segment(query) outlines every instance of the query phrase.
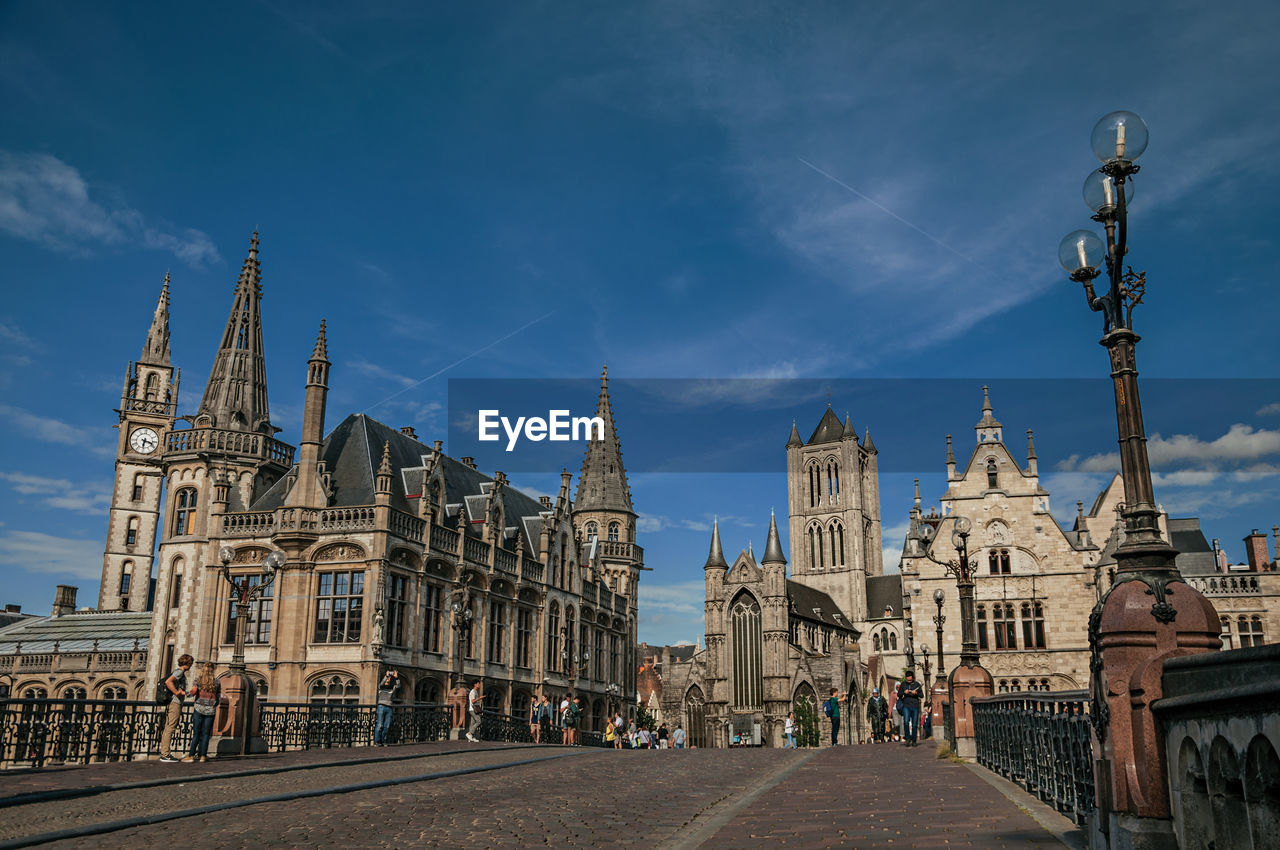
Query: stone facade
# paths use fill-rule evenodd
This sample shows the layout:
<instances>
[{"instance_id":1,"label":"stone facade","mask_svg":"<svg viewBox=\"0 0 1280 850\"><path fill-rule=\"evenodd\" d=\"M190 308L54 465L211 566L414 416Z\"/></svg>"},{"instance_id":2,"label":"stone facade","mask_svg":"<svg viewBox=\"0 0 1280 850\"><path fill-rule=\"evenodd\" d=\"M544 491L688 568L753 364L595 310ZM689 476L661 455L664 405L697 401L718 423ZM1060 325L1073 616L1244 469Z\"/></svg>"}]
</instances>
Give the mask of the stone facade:
<instances>
[{"instance_id":1,"label":"stone facade","mask_svg":"<svg viewBox=\"0 0 1280 850\"><path fill-rule=\"evenodd\" d=\"M227 550L230 576L259 575L267 553L280 549L288 558L266 594L251 605L244 653L249 674L273 702L371 702L383 668L400 669L406 701L442 701L455 678L481 679L490 708L521 713L537 693L584 695L589 724L614 705L635 705L636 585L643 562L604 375L598 411L606 421L606 440L591 444L574 501L566 471L557 498L533 499L511 486L502 472L483 475L469 458L455 459L418 440L412 428L396 429L357 413L324 433L330 367L324 323L308 362L302 432L297 448L277 439L267 399L257 234L234 289L233 304L199 408L194 415L177 419L177 379L168 358L168 280L156 310L142 361L130 365L121 410L115 500L104 559L102 607L140 609L135 588L149 586L151 540L158 540L147 672L150 687L186 652L224 667L231 659L236 623L220 552ZM129 594L119 593L124 558L132 560ZM138 532L123 543L118 530L121 524ZM160 401L149 396L152 385L164 388Z\"/></svg>"}]
</instances>

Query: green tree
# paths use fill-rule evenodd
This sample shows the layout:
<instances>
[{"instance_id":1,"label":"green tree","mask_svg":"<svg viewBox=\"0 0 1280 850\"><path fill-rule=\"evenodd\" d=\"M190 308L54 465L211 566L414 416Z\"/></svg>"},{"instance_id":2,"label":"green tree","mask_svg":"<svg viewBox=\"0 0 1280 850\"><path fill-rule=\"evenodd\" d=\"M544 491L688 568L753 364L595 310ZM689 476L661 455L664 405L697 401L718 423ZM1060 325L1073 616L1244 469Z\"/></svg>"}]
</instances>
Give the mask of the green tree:
<instances>
[{"instance_id":1,"label":"green tree","mask_svg":"<svg viewBox=\"0 0 1280 850\"><path fill-rule=\"evenodd\" d=\"M795 702L794 707L796 716L797 734L797 746L804 747L815 747L820 745L820 733L819 722L815 706L807 699L800 699Z\"/></svg>"},{"instance_id":2,"label":"green tree","mask_svg":"<svg viewBox=\"0 0 1280 850\"><path fill-rule=\"evenodd\" d=\"M637 729L655 727L657 726L656 718L645 706L638 707L635 720Z\"/></svg>"}]
</instances>

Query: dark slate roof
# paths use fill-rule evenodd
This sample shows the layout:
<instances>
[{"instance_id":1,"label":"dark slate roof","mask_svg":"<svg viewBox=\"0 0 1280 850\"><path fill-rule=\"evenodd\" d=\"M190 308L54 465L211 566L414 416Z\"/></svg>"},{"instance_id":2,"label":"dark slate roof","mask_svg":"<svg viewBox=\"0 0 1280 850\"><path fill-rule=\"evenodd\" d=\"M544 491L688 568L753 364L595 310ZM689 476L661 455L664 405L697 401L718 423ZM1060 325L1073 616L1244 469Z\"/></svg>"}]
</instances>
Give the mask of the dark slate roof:
<instances>
[{"instance_id":1,"label":"dark slate roof","mask_svg":"<svg viewBox=\"0 0 1280 850\"><path fill-rule=\"evenodd\" d=\"M56 640L60 652L78 652L91 651L96 639L99 651L119 651L132 650L136 640L140 648L147 648L152 620L152 612L91 612L25 620L0 629L0 655L7 657L14 654L19 642L23 654L52 652Z\"/></svg>"},{"instance_id":2,"label":"dark slate roof","mask_svg":"<svg viewBox=\"0 0 1280 850\"><path fill-rule=\"evenodd\" d=\"M901 574L894 573L880 576L868 576L866 580L867 604L867 619L874 619L883 618L886 606L892 607L892 617L901 617L903 600Z\"/></svg>"},{"instance_id":3,"label":"dark slate roof","mask_svg":"<svg viewBox=\"0 0 1280 850\"><path fill-rule=\"evenodd\" d=\"M1217 562L1211 546L1204 536L1198 518L1169 518L1167 522L1171 544L1179 553L1175 560L1175 564L1181 572L1189 574L1205 574L1218 572Z\"/></svg>"},{"instance_id":4,"label":"dark slate roof","mask_svg":"<svg viewBox=\"0 0 1280 850\"><path fill-rule=\"evenodd\" d=\"M421 489L424 460L434 450L418 440L363 414L352 414L336 426L326 438L321 448L321 457L330 475L331 507L374 504L376 471L381 461L383 444L388 445L392 468L391 507L416 514L416 504ZM442 453L436 465L445 478L446 500L451 516L455 517L460 506L466 505L469 520L482 520L486 495L493 486L493 478ZM506 509L505 520L510 534L524 533L527 552L531 550L541 528L540 515L547 511L537 500L508 485L503 488L503 499ZM272 510L282 505L287 489L287 476L276 483L254 503L251 510Z\"/></svg>"},{"instance_id":5,"label":"dark slate roof","mask_svg":"<svg viewBox=\"0 0 1280 850\"><path fill-rule=\"evenodd\" d=\"M854 624L839 608L829 595L799 582L788 579L786 585L791 614L801 619L816 622L846 630L857 632Z\"/></svg>"},{"instance_id":6,"label":"dark slate roof","mask_svg":"<svg viewBox=\"0 0 1280 850\"><path fill-rule=\"evenodd\" d=\"M844 427L839 418L829 406L820 420L808 442L809 445L839 441L844 436Z\"/></svg>"}]
</instances>

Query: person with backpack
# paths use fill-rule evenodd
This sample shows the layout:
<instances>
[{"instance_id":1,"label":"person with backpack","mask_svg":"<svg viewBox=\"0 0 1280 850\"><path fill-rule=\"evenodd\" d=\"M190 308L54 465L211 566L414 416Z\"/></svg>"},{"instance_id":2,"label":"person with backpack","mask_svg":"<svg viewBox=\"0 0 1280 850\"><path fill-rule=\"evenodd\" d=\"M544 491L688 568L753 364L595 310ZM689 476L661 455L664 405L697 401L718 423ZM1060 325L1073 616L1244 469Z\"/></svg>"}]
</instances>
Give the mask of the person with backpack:
<instances>
[{"instance_id":1,"label":"person with backpack","mask_svg":"<svg viewBox=\"0 0 1280 850\"><path fill-rule=\"evenodd\" d=\"M178 659L177 668L163 680L157 692L157 704L166 708L163 728L160 740L160 761L166 763L175 763L179 760L173 756L171 748L172 737L181 719L183 699L187 696L187 682L186 675L195 662L191 654L183 654Z\"/></svg>"},{"instance_id":2,"label":"person with backpack","mask_svg":"<svg viewBox=\"0 0 1280 850\"><path fill-rule=\"evenodd\" d=\"M208 749L217 708L221 700L220 685L214 674L215 669L212 663L206 662L202 667L194 687L190 693L195 697L192 718L192 737L188 756L182 759L183 762L206 762Z\"/></svg>"},{"instance_id":3,"label":"person with backpack","mask_svg":"<svg viewBox=\"0 0 1280 850\"><path fill-rule=\"evenodd\" d=\"M843 697L839 695L837 689L833 688L830 691L830 697L824 704L824 713L831 721L831 742L832 746L838 745L838 738L840 726L840 703Z\"/></svg>"}]
</instances>

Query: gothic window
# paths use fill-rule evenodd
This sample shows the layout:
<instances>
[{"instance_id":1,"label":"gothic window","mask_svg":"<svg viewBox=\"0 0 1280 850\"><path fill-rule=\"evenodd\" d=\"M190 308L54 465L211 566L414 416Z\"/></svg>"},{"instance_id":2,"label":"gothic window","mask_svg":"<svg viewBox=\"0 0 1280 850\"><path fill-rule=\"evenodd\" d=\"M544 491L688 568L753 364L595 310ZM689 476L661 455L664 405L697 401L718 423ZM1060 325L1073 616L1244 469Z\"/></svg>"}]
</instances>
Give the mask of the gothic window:
<instances>
[{"instance_id":1,"label":"gothic window","mask_svg":"<svg viewBox=\"0 0 1280 850\"><path fill-rule=\"evenodd\" d=\"M442 604L443 594L440 586L428 583L423 585L423 632L422 647L425 652L441 652L441 635L444 613Z\"/></svg>"},{"instance_id":2,"label":"gothic window","mask_svg":"<svg viewBox=\"0 0 1280 850\"><path fill-rule=\"evenodd\" d=\"M839 563L843 565L848 563L847 558L847 554L845 548L843 524L837 524L838 547L837 550L839 554Z\"/></svg>"},{"instance_id":3,"label":"gothic window","mask_svg":"<svg viewBox=\"0 0 1280 850\"><path fill-rule=\"evenodd\" d=\"M143 497L143 479L141 474L137 473L133 477L131 500L135 502L141 501Z\"/></svg>"},{"instance_id":4,"label":"gothic window","mask_svg":"<svg viewBox=\"0 0 1280 850\"><path fill-rule=\"evenodd\" d=\"M1031 613L1031 607L1029 603L1023 602L1020 607L1020 612L1022 631L1023 646L1028 649L1034 647L1033 630L1033 623Z\"/></svg>"},{"instance_id":5,"label":"gothic window","mask_svg":"<svg viewBox=\"0 0 1280 850\"><path fill-rule=\"evenodd\" d=\"M818 477L819 473L817 463L811 463L808 469L809 479L809 506L814 507L818 506L820 498L819 494Z\"/></svg>"},{"instance_id":6,"label":"gothic window","mask_svg":"<svg viewBox=\"0 0 1280 850\"><path fill-rule=\"evenodd\" d=\"M620 527L618 523L614 522L609 524L608 529L608 541L617 541L619 538L619 531Z\"/></svg>"},{"instance_id":7,"label":"gothic window","mask_svg":"<svg viewBox=\"0 0 1280 850\"><path fill-rule=\"evenodd\" d=\"M88 696L85 688L81 686L66 686L61 692L61 698L65 700L85 700Z\"/></svg>"},{"instance_id":8,"label":"gothic window","mask_svg":"<svg viewBox=\"0 0 1280 850\"><path fill-rule=\"evenodd\" d=\"M1221 634L1222 650L1228 650L1233 649L1230 619L1226 616L1220 617L1221 629Z\"/></svg>"},{"instance_id":9,"label":"gothic window","mask_svg":"<svg viewBox=\"0 0 1280 850\"><path fill-rule=\"evenodd\" d=\"M442 689L440 684L437 680L429 678L425 678L418 681L415 688L415 702L420 703L439 703L442 699Z\"/></svg>"},{"instance_id":10,"label":"gothic window","mask_svg":"<svg viewBox=\"0 0 1280 850\"><path fill-rule=\"evenodd\" d=\"M873 651L877 653L881 652L881 638L880 633L876 632L873 636Z\"/></svg>"},{"instance_id":11,"label":"gothic window","mask_svg":"<svg viewBox=\"0 0 1280 850\"><path fill-rule=\"evenodd\" d=\"M28 687L23 693L23 698L39 700L47 699L48 693L46 689L42 687Z\"/></svg>"},{"instance_id":12,"label":"gothic window","mask_svg":"<svg viewBox=\"0 0 1280 850\"><path fill-rule=\"evenodd\" d=\"M998 485L997 470L995 459L988 459L986 465L986 471L988 483L988 489L997 489Z\"/></svg>"},{"instance_id":13,"label":"gothic window","mask_svg":"<svg viewBox=\"0 0 1280 850\"><path fill-rule=\"evenodd\" d=\"M1017 648L1016 621L1014 617L1014 609L1011 603L997 603L992 605L992 617L995 636L995 650L1013 650Z\"/></svg>"},{"instance_id":14,"label":"gothic window","mask_svg":"<svg viewBox=\"0 0 1280 850\"><path fill-rule=\"evenodd\" d=\"M349 571L323 572L317 575L317 605L313 641L319 643L356 643L360 642L363 610L364 571Z\"/></svg>"},{"instance_id":15,"label":"gothic window","mask_svg":"<svg viewBox=\"0 0 1280 850\"><path fill-rule=\"evenodd\" d=\"M133 561L124 561L120 578L118 594L122 596L129 595L132 582Z\"/></svg>"},{"instance_id":16,"label":"gothic window","mask_svg":"<svg viewBox=\"0 0 1280 850\"><path fill-rule=\"evenodd\" d=\"M586 538L588 541L595 540L598 536L598 525L594 522L588 522L586 526Z\"/></svg>"},{"instance_id":17,"label":"gothic window","mask_svg":"<svg viewBox=\"0 0 1280 850\"><path fill-rule=\"evenodd\" d=\"M987 650L989 646L987 623L986 608L983 604L976 607L976 618L978 637L979 650Z\"/></svg>"},{"instance_id":18,"label":"gothic window","mask_svg":"<svg viewBox=\"0 0 1280 850\"><path fill-rule=\"evenodd\" d=\"M172 563L172 578L170 592L170 608L179 608L181 600L184 571L184 562L182 556L177 556Z\"/></svg>"},{"instance_id":19,"label":"gothic window","mask_svg":"<svg viewBox=\"0 0 1280 850\"><path fill-rule=\"evenodd\" d=\"M610 682L615 684L621 673L620 638L616 635L611 635L609 639L610 645L610 659L609 678Z\"/></svg>"},{"instance_id":20,"label":"gothic window","mask_svg":"<svg viewBox=\"0 0 1280 850\"><path fill-rule=\"evenodd\" d=\"M389 583L384 638L385 644L393 646L407 646L405 639L407 620L408 577L392 572Z\"/></svg>"},{"instance_id":21,"label":"gothic window","mask_svg":"<svg viewBox=\"0 0 1280 850\"><path fill-rule=\"evenodd\" d=\"M338 704L355 705L359 703L359 685L355 679L345 676L335 675L326 679L322 678L315 681L312 685L309 692L309 701L313 704Z\"/></svg>"},{"instance_id":22,"label":"gothic window","mask_svg":"<svg viewBox=\"0 0 1280 850\"><path fill-rule=\"evenodd\" d=\"M1047 644L1045 634L1045 621L1043 607L1040 602L1035 602L1033 605L1034 627L1033 632L1034 641L1033 646L1038 649L1046 648Z\"/></svg>"},{"instance_id":23,"label":"gothic window","mask_svg":"<svg viewBox=\"0 0 1280 850\"><path fill-rule=\"evenodd\" d=\"M513 660L516 666L524 668L532 668L533 622L533 611L519 606L516 610L516 623L514 655Z\"/></svg>"},{"instance_id":24,"label":"gothic window","mask_svg":"<svg viewBox=\"0 0 1280 850\"><path fill-rule=\"evenodd\" d=\"M489 610L487 653L487 662L500 664L505 663L506 604L496 600L491 600Z\"/></svg>"},{"instance_id":25,"label":"gothic window","mask_svg":"<svg viewBox=\"0 0 1280 850\"><path fill-rule=\"evenodd\" d=\"M994 575L1001 574L1011 574L1011 559L1009 550L1005 549L991 550L989 554L989 572Z\"/></svg>"},{"instance_id":26,"label":"gothic window","mask_svg":"<svg viewBox=\"0 0 1280 850\"><path fill-rule=\"evenodd\" d=\"M823 544L821 528L815 526L815 528L817 539L818 561L817 565L818 569L825 569L825 548Z\"/></svg>"},{"instance_id":27,"label":"gothic window","mask_svg":"<svg viewBox=\"0 0 1280 850\"><path fill-rule=\"evenodd\" d=\"M559 558L556 564L556 575L553 582L557 586L562 586L564 579L563 575L567 562L567 534L561 533L559 537Z\"/></svg>"},{"instance_id":28,"label":"gothic window","mask_svg":"<svg viewBox=\"0 0 1280 850\"><path fill-rule=\"evenodd\" d=\"M888 631L887 636L890 650L895 651L898 649L898 644L896 636L896 632Z\"/></svg>"},{"instance_id":29,"label":"gothic window","mask_svg":"<svg viewBox=\"0 0 1280 850\"><path fill-rule=\"evenodd\" d=\"M595 632L595 645L593 658L594 664L594 677L597 682L604 682L606 677L606 670L608 659L605 649L604 636L603 630L597 629Z\"/></svg>"},{"instance_id":30,"label":"gothic window","mask_svg":"<svg viewBox=\"0 0 1280 850\"><path fill-rule=\"evenodd\" d=\"M180 490L176 493L175 510L175 517L173 531L174 536L190 535L195 533L194 525L197 502L197 489L188 487Z\"/></svg>"},{"instance_id":31,"label":"gothic window","mask_svg":"<svg viewBox=\"0 0 1280 850\"><path fill-rule=\"evenodd\" d=\"M127 699L127 692L125 687L116 685L104 687L101 693L101 699L108 701L122 701Z\"/></svg>"},{"instance_id":32,"label":"gothic window","mask_svg":"<svg viewBox=\"0 0 1280 850\"><path fill-rule=\"evenodd\" d=\"M817 564L816 543L815 544L816 532L815 527L810 527L809 532L809 560L811 568L816 568Z\"/></svg>"},{"instance_id":33,"label":"gothic window","mask_svg":"<svg viewBox=\"0 0 1280 850\"><path fill-rule=\"evenodd\" d=\"M549 612L546 639L547 655L546 662L547 670L551 672L559 672L561 668L561 639L560 612L558 603L552 601Z\"/></svg>"},{"instance_id":34,"label":"gothic window","mask_svg":"<svg viewBox=\"0 0 1280 850\"><path fill-rule=\"evenodd\" d=\"M264 644L269 643L273 608L273 599L274 583L265 589L259 598L251 600L245 630L245 645ZM233 601L228 607L224 644L234 643L236 627L237 606ZM256 587L263 577L257 573L247 576L250 588ZM240 576L235 579L242 582L246 577Z\"/></svg>"},{"instance_id":35,"label":"gothic window","mask_svg":"<svg viewBox=\"0 0 1280 850\"><path fill-rule=\"evenodd\" d=\"M564 643L561 658L564 663L562 669L567 671L571 664L571 660L577 652L575 614L572 607L566 607L565 614Z\"/></svg>"},{"instance_id":36,"label":"gothic window","mask_svg":"<svg viewBox=\"0 0 1280 850\"><path fill-rule=\"evenodd\" d=\"M129 546L134 546L137 542L139 523L139 518L135 516L128 518L126 531L125 544Z\"/></svg>"},{"instance_id":37,"label":"gothic window","mask_svg":"<svg viewBox=\"0 0 1280 850\"><path fill-rule=\"evenodd\" d=\"M839 566L841 562L837 559L836 538L836 531L835 526L831 526L828 531L830 546L831 563L833 568Z\"/></svg>"},{"instance_id":38,"label":"gothic window","mask_svg":"<svg viewBox=\"0 0 1280 850\"><path fill-rule=\"evenodd\" d=\"M702 749L707 747L705 713L705 701L701 690L695 686L688 691L685 698L685 705L686 723L689 747Z\"/></svg>"},{"instance_id":39,"label":"gothic window","mask_svg":"<svg viewBox=\"0 0 1280 850\"><path fill-rule=\"evenodd\" d=\"M838 503L840 494L839 469L839 465L833 461L828 464L828 481L829 491L832 498L833 502Z\"/></svg>"},{"instance_id":40,"label":"gothic window","mask_svg":"<svg viewBox=\"0 0 1280 850\"><path fill-rule=\"evenodd\" d=\"M147 375L145 382L144 395L144 399L148 401L153 401L157 399L158 391L158 375L152 372Z\"/></svg>"},{"instance_id":41,"label":"gothic window","mask_svg":"<svg viewBox=\"0 0 1280 850\"><path fill-rule=\"evenodd\" d=\"M731 608L731 618L733 646L734 705L741 708L751 708L763 705L762 632L761 609L757 601L748 593L738 595Z\"/></svg>"}]
</instances>

